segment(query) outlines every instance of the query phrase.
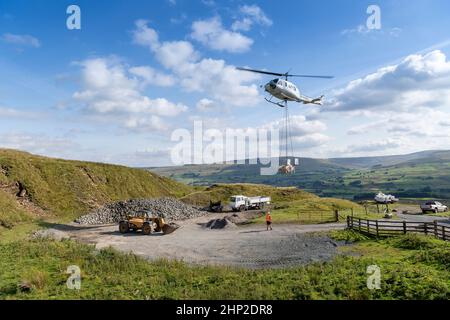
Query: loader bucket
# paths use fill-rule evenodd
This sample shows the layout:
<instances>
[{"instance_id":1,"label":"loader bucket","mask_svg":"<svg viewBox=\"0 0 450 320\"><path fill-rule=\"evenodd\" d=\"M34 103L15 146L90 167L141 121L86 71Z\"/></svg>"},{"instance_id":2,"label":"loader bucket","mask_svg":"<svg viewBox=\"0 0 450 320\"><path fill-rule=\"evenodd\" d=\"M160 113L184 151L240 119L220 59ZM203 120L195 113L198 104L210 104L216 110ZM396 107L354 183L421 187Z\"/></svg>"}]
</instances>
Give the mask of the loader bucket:
<instances>
[{"instance_id":1,"label":"loader bucket","mask_svg":"<svg viewBox=\"0 0 450 320\"><path fill-rule=\"evenodd\" d=\"M162 228L162 230L164 234L168 234L172 233L177 230L177 229L181 227L179 225L174 223L169 223L171 224L165 224Z\"/></svg>"}]
</instances>

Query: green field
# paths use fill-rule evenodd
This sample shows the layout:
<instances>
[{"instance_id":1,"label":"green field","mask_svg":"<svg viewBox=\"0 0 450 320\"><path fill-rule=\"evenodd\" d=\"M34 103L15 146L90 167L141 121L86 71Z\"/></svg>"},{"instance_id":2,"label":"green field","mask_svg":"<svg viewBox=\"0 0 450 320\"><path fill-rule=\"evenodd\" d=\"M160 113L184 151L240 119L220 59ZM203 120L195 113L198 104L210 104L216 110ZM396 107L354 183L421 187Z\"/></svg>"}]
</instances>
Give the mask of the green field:
<instances>
[{"instance_id":1,"label":"green field","mask_svg":"<svg viewBox=\"0 0 450 320\"><path fill-rule=\"evenodd\" d=\"M355 158L317 159L301 158L295 174L288 176L277 175L273 176L260 176L260 165L229 164L223 165L189 165L180 167L150 168L151 171L161 174L192 185L208 185L214 183L259 183L276 186L294 186L323 197L334 197L354 200L367 199L373 199L376 192L392 193L401 198L414 199L427 199L431 198L444 199L450 199L450 151L426 151L413 154L396 156Z\"/></svg>"},{"instance_id":2,"label":"green field","mask_svg":"<svg viewBox=\"0 0 450 320\"><path fill-rule=\"evenodd\" d=\"M335 239L358 241L354 246L342 247L342 253L351 254L337 257L333 261L325 263L314 263L307 266L280 270L249 270L220 267L196 267L173 261L148 262L133 255L118 252L112 249L96 250L91 246L68 241L38 240L13 242L2 246L0 253L0 267L3 271L0 280L0 299L446 299L450 299L450 244L445 242L422 236L409 235L385 240L376 241L348 231L341 231L331 234ZM81 270L81 290L69 290L66 285L67 277L66 270L69 265L77 265ZM376 264L381 270L381 290L371 290L367 289L367 266ZM31 289L25 292L20 289L21 285Z\"/></svg>"}]
</instances>

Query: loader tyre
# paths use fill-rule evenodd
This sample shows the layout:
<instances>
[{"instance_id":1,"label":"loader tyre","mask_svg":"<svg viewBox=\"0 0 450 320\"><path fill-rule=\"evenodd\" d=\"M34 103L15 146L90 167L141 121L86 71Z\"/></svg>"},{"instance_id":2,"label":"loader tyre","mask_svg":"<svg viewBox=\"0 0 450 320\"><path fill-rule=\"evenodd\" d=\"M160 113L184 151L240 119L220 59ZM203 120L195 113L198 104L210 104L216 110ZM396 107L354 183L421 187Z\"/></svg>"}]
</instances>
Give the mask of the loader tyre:
<instances>
[{"instance_id":1,"label":"loader tyre","mask_svg":"<svg viewBox=\"0 0 450 320\"><path fill-rule=\"evenodd\" d=\"M129 232L129 226L127 222L125 221L121 221L119 224L119 232L123 234Z\"/></svg>"},{"instance_id":2,"label":"loader tyre","mask_svg":"<svg viewBox=\"0 0 450 320\"><path fill-rule=\"evenodd\" d=\"M145 235L150 235L152 231L152 227L151 227L150 223L147 222L143 224L142 229L142 233Z\"/></svg>"}]
</instances>

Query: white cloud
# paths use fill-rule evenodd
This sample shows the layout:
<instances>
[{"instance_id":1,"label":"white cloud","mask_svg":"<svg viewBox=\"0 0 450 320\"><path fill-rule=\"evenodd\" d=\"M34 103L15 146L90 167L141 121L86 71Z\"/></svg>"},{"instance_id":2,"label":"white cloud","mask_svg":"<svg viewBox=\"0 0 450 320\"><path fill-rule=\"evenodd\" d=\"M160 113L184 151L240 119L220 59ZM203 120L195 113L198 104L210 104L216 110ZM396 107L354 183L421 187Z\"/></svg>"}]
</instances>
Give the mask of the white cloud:
<instances>
[{"instance_id":1,"label":"white cloud","mask_svg":"<svg viewBox=\"0 0 450 320\"><path fill-rule=\"evenodd\" d=\"M152 114L162 116L175 116L187 110L186 105L173 103L163 98L151 99L142 93L142 88L139 81L135 78L130 77L130 71L116 59L97 58L84 61L78 64L82 66L82 78L83 90L75 92L73 96L76 100L84 104L86 110L93 112L102 114L115 113L137 113Z\"/></svg>"},{"instance_id":2,"label":"white cloud","mask_svg":"<svg viewBox=\"0 0 450 320\"><path fill-rule=\"evenodd\" d=\"M389 28L375 29L371 29L367 28L367 26L361 24L361 25L356 26L355 28L345 29L341 31L341 35L345 36L356 35L363 35L376 34L385 35L385 34L390 36L397 37L401 35L402 29L397 27Z\"/></svg>"},{"instance_id":3,"label":"white cloud","mask_svg":"<svg viewBox=\"0 0 450 320\"><path fill-rule=\"evenodd\" d=\"M360 34L365 35L376 29L369 29L364 25L361 24L361 25L356 26L355 28L345 29L341 31L341 35Z\"/></svg>"},{"instance_id":4,"label":"white cloud","mask_svg":"<svg viewBox=\"0 0 450 320\"><path fill-rule=\"evenodd\" d=\"M117 154L111 157L110 161L117 163L121 163L130 166L138 167L161 166L167 166L171 164L170 159L170 150L166 149L152 148L142 148L131 153Z\"/></svg>"},{"instance_id":5,"label":"white cloud","mask_svg":"<svg viewBox=\"0 0 450 320\"><path fill-rule=\"evenodd\" d=\"M204 99L199 100L196 105L197 110L201 112L208 112L213 110L216 109L217 106L216 106L215 102L209 99L204 98Z\"/></svg>"},{"instance_id":6,"label":"white cloud","mask_svg":"<svg viewBox=\"0 0 450 320\"><path fill-rule=\"evenodd\" d=\"M50 137L44 134L35 134L19 132L11 132L7 133L0 133L0 147L27 151L38 154L51 155L59 155L63 154L68 150L73 150L78 147L75 143L65 138L54 137Z\"/></svg>"},{"instance_id":7,"label":"white cloud","mask_svg":"<svg viewBox=\"0 0 450 320\"><path fill-rule=\"evenodd\" d=\"M0 118L26 118L35 118L39 116L33 112L19 110L17 109L5 107L1 107L0 105Z\"/></svg>"},{"instance_id":8,"label":"white cloud","mask_svg":"<svg viewBox=\"0 0 450 320\"><path fill-rule=\"evenodd\" d=\"M201 0L204 5L211 7L216 5L215 1L213 0Z\"/></svg>"},{"instance_id":9,"label":"white cloud","mask_svg":"<svg viewBox=\"0 0 450 320\"><path fill-rule=\"evenodd\" d=\"M142 132L163 131L168 129L168 125L164 123L164 121L158 116L153 115L149 117L139 117L133 116L126 120L125 124L125 128L135 131Z\"/></svg>"},{"instance_id":10,"label":"white cloud","mask_svg":"<svg viewBox=\"0 0 450 320\"><path fill-rule=\"evenodd\" d=\"M135 42L150 49L161 64L172 72L184 90L191 92L199 92L208 94L209 98L217 101L225 105L238 106L249 106L256 105L260 100L259 90L255 84L249 84L256 80L260 79L260 75L238 71L234 66L226 64L224 60L220 60L208 58L201 59L199 55L189 41L172 41L160 42L156 31L150 28L146 23L142 23L143 20L138 20L133 35Z\"/></svg>"},{"instance_id":11,"label":"white cloud","mask_svg":"<svg viewBox=\"0 0 450 320\"><path fill-rule=\"evenodd\" d=\"M248 51L251 47L253 43L252 39L237 32L226 30L223 26L220 18L217 16L207 20L201 20L195 21L192 25L192 30L191 37L211 49L221 51L226 51L234 53L239 53Z\"/></svg>"},{"instance_id":12,"label":"white cloud","mask_svg":"<svg viewBox=\"0 0 450 320\"><path fill-rule=\"evenodd\" d=\"M22 46L26 46L31 47L38 48L42 45L41 44L40 40L30 35L22 35L18 34L4 33L1 38L4 42L16 45Z\"/></svg>"},{"instance_id":13,"label":"white cloud","mask_svg":"<svg viewBox=\"0 0 450 320\"><path fill-rule=\"evenodd\" d=\"M189 68L189 63L193 63L198 60L199 54L195 50L191 43L186 41L173 41L171 42L164 42L155 49L153 50L158 61L165 67L169 69L175 69L172 71L181 73L186 70L177 68Z\"/></svg>"},{"instance_id":14,"label":"white cloud","mask_svg":"<svg viewBox=\"0 0 450 320\"><path fill-rule=\"evenodd\" d=\"M411 55L398 64L382 68L363 78L352 81L344 88L334 92L334 96L330 101L329 111L338 111L367 110L374 109L380 112L384 110L410 111L420 107L425 108L433 108L445 106L450 106L450 62L446 61L446 56L440 51L434 51L424 55Z\"/></svg>"},{"instance_id":15,"label":"white cloud","mask_svg":"<svg viewBox=\"0 0 450 320\"><path fill-rule=\"evenodd\" d=\"M440 125L446 127L450 127L450 115L448 115L448 118L440 121L439 122Z\"/></svg>"},{"instance_id":16,"label":"white cloud","mask_svg":"<svg viewBox=\"0 0 450 320\"><path fill-rule=\"evenodd\" d=\"M393 139L385 139L378 141L373 141L363 144L350 145L347 149L347 152L353 153L362 152L370 152L368 153L375 152L382 152L386 150L390 150L398 148L402 146L403 144L401 141Z\"/></svg>"},{"instance_id":17,"label":"white cloud","mask_svg":"<svg viewBox=\"0 0 450 320\"><path fill-rule=\"evenodd\" d=\"M269 19L262 9L256 5L244 5L239 8L240 13L243 15L243 18L234 22L232 26L232 30L237 31L249 31L255 23L260 25L267 26L271 26L273 23L271 19Z\"/></svg>"},{"instance_id":18,"label":"white cloud","mask_svg":"<svg viewBox=\"0 0 450 320\"><path fill-rule=\"evenodd\" d=\"M142 78L144 86L148 84L165 87L169 87L174 85L176 81L172 75L165 74L158 72L152 68L148 66L139 66L137 67L133 67L129 69L130 73L139 77Z\"/></svg>"},{"instance_id":19,"label":"white cloud","mask_svg":"<svg viewBox=\"0 0 450 320\"><path fill-rule=\"evenodd\" d=\"M294 155L295 154L299 153L294 151L296 151L300 149L305 149L317 147L322 146L331 141L331 138L325 134L321 133L313 133L303 136L294 136L292 140L293 140Z\"/></svg>"},{"instance_id":20,"label":"white cloud","mask_svg":"<svg viewBox=\"0 0 450 320\"><path fill-rule=\"evenodd\" d=\"M144 46L149 46L153 48L155 46L159 45L159 40L158 35L156 31L152 29L147 27L147 23L149 23L145 20L141 19L135 22L136 29L133 32L133 39L134 43Z\"/></svg>"},{"instance_id":21,"label":"white cloud","mask_svg":"<svg viewBox=\"0 0 450 320\"><path fill-rule=\"evenodd\" d=\"M324 122L317 120L307 120L305 116L300 115L290 117L289 133L292 140L293 147L294 149L315 147L323 145L332 139L324 133L328 128ZM281 119L269 123L263 126L263 128L274 128L279 130L280 134L280 139L283 140L285 136L285 119ZM281 143L283 145L282 140ZM288 141L289 145L290 141Z\"/></svg>"},{"instance_id":22,"label":"white cloud","mask_svg":"<svg viewBox=\"0 0 450 320\"><path fill-rule=\"evenodd\" d=\"M414 112L397 112L393 111L380 113L372 112L367 115L371 120L371 122L350 128L347 133L350 135L358 135L376 133L381 133L393 136L426 137L443 138L450 137L450 130L444 119L450 119L450 113L425 108L421 108Z\"/></svg>"}]
</instances>

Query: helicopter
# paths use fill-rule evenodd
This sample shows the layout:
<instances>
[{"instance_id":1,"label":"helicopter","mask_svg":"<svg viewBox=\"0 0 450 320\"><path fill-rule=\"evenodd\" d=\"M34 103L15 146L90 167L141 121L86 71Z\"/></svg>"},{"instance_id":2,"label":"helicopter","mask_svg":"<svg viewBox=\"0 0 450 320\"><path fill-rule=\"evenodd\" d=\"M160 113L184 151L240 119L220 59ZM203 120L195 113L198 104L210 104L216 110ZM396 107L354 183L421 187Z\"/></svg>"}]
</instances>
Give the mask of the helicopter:
<instances>
[{"instance_id":1,"label":"helicopter","mask_svg":"<svg viewBox=\"0 0 450 320\"><path fill-rule=\"evenodd\" d=\"M307 104L323 105L323 95L317 98L311 98L307 96L301 94L297 86L293 83L287 80L290 77L314 78L331 79L335 77L331 76L303 75L288 74L290 72L283 73L279 73L260 70L245 68L237 67L236 70L258 73L263 74L272 75L284 78L284 79L277 78L270 81L264 86L265 91L271 95L270 99L264 98L268 102L274 104L280 107L286 107L288 102L296 102L300 103ZM274 97L282 101L271 101ZM284 101L284 104L280 103Z\"/></svg>"},{"instance_id":2,"label":"helicopter","mask_svg":"<svg viewBox=\"0 0 450 320\"><path fill-rule=\"evenodd\" d=\"M305 104L323 105L323 95L317 98L311 98L301 94L297 86L288 80L289 77L315 78L330 79L335 78L332 76L302 75L290 74L289 72L283 73L279 73L267 71L245 68L238 67L235 69L242 71L251 72L282 77L273 79L264 86L265 91L270 94L270 98L265 100L284 109L285 116L284 117L284 126L285 154L286 164L281 166L280 167L278 172L285 175L290 175L295 173L295 167L298 163L298 159L295 159L295 164L293 165L289 156L289 142L290 140L291 154L293 154L293 149L292 138L290 132L290 119L288 107L288 102L295 102ZM272 101L273 97L279 99L279 101Z\"/></svg>"}]
</instances>

